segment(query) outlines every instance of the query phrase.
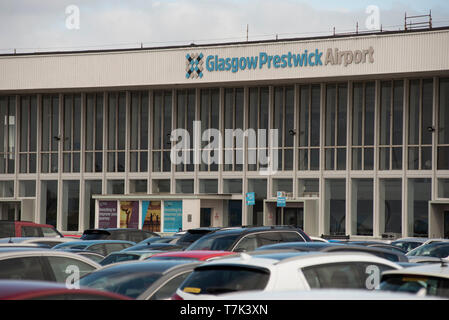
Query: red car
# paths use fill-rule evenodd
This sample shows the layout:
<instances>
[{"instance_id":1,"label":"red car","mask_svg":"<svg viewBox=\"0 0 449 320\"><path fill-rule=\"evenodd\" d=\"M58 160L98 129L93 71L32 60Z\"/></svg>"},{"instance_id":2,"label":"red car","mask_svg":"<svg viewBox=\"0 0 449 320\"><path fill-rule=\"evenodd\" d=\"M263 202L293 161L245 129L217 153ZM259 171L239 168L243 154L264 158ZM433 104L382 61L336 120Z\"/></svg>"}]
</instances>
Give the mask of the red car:
<instances>
[{"instance_id":1,"label":"red car","mask_svg":"<svg viewBox=\"0 0 449 320\"><path fill-rule=\"evenodd\" d=\"M59 283L36 281L12 280L0 280L0 300L132 300L129 298L118 294L86 288L72 289L67 288L65 284Z\"/></svg>"},{"instance_id":2,"label":"red car","mask_svg":"<svg viewBox=\"0 0 449 320\"><path fill-rule=\"evenodd\" d=\"M33 222L27 221L18 221L0 220L0 238L13 237L63 237L63 235L51 225L43 224L38 224Z\"/></svg>"},{"instance_id":3,"label":"red car","mask_svg":"<svg viewBox=\"0 0 449 320\"><path fill-rule=\"evenodd\" d=\"M189 251L177 251L159 253L154 255L146 259L156 260L155 259L161 260L176 259L187 259L203 261L207 261L212 259L236 254L235 252L223 251L196 250Z\"/></svg>"}]
</instances>

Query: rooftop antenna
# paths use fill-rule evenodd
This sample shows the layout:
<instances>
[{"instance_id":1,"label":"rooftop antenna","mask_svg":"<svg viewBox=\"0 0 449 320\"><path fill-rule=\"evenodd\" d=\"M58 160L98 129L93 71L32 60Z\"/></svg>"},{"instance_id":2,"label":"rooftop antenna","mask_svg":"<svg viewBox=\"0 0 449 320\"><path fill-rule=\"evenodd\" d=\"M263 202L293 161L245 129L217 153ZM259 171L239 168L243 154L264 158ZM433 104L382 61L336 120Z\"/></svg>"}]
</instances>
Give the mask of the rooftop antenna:
<instances>
[{"instance_id":1,"label":"rooftop antenna","mask_svg":"<svg viewBox=\"0 0 449 320\"><path fill-rule=\"evenodd\" d=\"M248 43L249 39L249 24L247 24L246 33L246 40Z\"/></svg>"},{"instance_id":2,"label":"rooftop antenna","mask_svg":"<svg viewBox=\"0 0 449 320\"><path fill-rule=\"evenodd\" d=\"M356 34L358 34L358 20L356 23Z\"/></svg>"}]
</instances>

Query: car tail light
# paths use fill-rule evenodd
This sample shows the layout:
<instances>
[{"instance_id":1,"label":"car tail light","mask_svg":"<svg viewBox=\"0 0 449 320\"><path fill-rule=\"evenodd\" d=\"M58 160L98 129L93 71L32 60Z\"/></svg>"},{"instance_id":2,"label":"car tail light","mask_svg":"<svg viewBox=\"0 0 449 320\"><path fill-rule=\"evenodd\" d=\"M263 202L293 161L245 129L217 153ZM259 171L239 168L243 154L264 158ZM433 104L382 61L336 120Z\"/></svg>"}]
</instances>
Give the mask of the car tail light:
<instances>
[{"instance_id":1,"label":"car tail light","mask_svg":"<svg viewBox=\"0 0 449 320\"><path fill-rule=\"evenodd\" d=\"M171 298L171 300L184 300L182 297L175 293Z\"/></svg>"}]
</instances>

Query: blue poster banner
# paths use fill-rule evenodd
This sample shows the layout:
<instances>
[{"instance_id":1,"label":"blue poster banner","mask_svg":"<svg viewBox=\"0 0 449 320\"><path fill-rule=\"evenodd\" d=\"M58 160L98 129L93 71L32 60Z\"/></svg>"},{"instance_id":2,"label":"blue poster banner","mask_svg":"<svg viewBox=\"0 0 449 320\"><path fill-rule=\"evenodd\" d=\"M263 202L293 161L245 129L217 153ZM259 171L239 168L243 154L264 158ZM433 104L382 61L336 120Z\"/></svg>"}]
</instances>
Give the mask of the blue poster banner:
<instances>
[{"instance_id":1,"label":"blue poster banner","mask_svg":"<svg viewBox=\"0 0 449 320\"><path fill-rule=\"evenodd\" d=\"M246 194L246 205L255 205L255 192L249 192L247 193Z\"/></svg>"},{"instance_id":2,"label":"blue poster banner","mask_svg":"<svg viewBox=\"0 0 449 320\"><path fill-rule=\"evenodd\" d=\"M164 232L177 232L182 230L182 201L164 201Z\"/></svg>"},{"instance_id":3,"label":"blue poster banner","mask_svg":"<svg viewBox=\"0 0 449 320\"><path fill-rule=\"evenodd\" d=\"M278 197L277 200L277 207L286 207L286 197Z\"/></svg>"}]
</instances>

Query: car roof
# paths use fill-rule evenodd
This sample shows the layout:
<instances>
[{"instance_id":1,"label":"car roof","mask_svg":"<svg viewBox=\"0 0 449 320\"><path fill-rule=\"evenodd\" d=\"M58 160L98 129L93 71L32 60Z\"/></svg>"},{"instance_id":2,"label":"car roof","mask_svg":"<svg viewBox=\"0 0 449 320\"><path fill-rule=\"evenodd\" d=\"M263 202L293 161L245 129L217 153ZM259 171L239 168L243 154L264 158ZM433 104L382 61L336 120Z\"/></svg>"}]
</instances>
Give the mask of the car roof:
<instances>
[{"instance_id":1,"label":"car roof","mask_svg":"<svg viewBox=\"0 0 449 320\"><path fill-rule=\"evenodd\" d=\"M0 245L0 255L5 254L11 253L12 252L16 252L35 251L40 251L44 250L46 251L50 251L51 249L49 248L46 250L46 248L37 247L31 246L22 246L2 247Z\"/></svg>"},{"instance_id":2,"label":"car roof","mask_svg":"<svg viewBox=\"0 0 449 320\"><path fill-rule=\"evenodd\" d=\"M107 265L96 271L97 272L105 271L124 272L131 272L135 273L140 272L146 272L159 273L164 274L183 265L186 265L194 263L198 264L198 262L191 262L188 260L153 260L155 261L147 260L141 261L132 261L125 263L119 263L115 264Z\"/></svg>"},{"instance_id":3,"label":"car roof","mask_svg":"<svg viewBox=\"0 0 449 320\"><path fill-rule=\"evenodd\" d=\"M274 265L278 265L293 262L307 262L310 258L323 263L354 260L355 261L365 261L374 263L377 262L391 265L397 268L401 268L400 266L385 259L363 252L314 252L297 252L296 251L274 253L270 252L254 255L243 253L236 257L229 257L225 259L216 260L208 262L199 267L226 265L251 266L263 267L266 268Z\"/></svg>"},{"instance_id":4,"label":"car roof","mask_svg":"<svg viewBox=\"0 0 449 320\"><path fill-rule=\"evenodd\" d=\"M328 247L342 247L347 245L345 244L339 243L317 242L301 242L297 241L299 242L285 242L267 245L262 246L256 249L256 251L260 250L283 249L291 249L300 250L302 249L306 251L313 251Z\"/></svg>"},{"instance_id":5,"label":"car roof","mask_svg":"<svg viewBox=\"0 0 449 320\"><path fill-rule=\"evenodd\" d=\"M189 251L183 251L165 252L159 253L153 256L154 257L171 257L190 258L194 258L200 260L204 260L209 259L215 257L225 256L235 254L234 252L224 251L202 250L193 250Z\"/></svg>"},{"instance_id":6,"label":"car roof","mask_svg":"<svg viewBox=\"0 0 449 320\"><path fill-rule=\"evenodd\" d=\"M0 258L9 258L27 256L35 256L33 255L42 256L66 257L82 261L99 268L101 267L99 264L86 257L69 252L60 250L56 250L41 248L32 249L30 248L26 248L19 250L3 250L3 247L0 251ZM4 249L10 249L9 247Z\"/></svg>"},{"instance_id":7,"label":"car roof","mask_svg":"<svg viewBox=\"0 0 449 320\"><path fill-rule=\"evenodd\" d=\"M10 241L13 243L30 242L47 241L52 242L50 241L70 242L70 240L66 238L56 237L5 237L7 238L2 238L0 239L0 243L10 243Z\"/></svg>"},{"instance_id":8,"label":"car roof","mask_svg":"<svg viewBox=\"0 0 449 320\"><path fill-rule=\"evenodd\" d=\"M0 299L26 299L44 291L45 291L46 295L52 295L75 292L67 287L65 283L25 280L0 280ZM129 299L129 298L114 293L87 288L82 288L75 290L78 294L94 294L112 298L123 299Z\"/></svg>"},{"instance_id":9,"label":"car roof","mask_svg":"<svg viewBox=\"0 0 449 320\"><path fill-rule=\"evenodd\" d=\"M63 243L61 243L66 245L73 244L83 244L87 246L94 245L92 244L111 243L116 243L135 244L134 242L122 240L73 240L75 241L71 241Z\"/></svg>"},{"instance_id":10,"label":"car roof","mask_svg":"<svg viewBox=\"0 0 449 320\"><path fill-rule=\"evenodd\" d=\"M255 227L236 227L222 228L204 236L205 237L211 237L217 235L233 235L253 233L267 231L267 232L274 231L298 231L298 228L297 228L290 226L259 226Z\"/></svg>"},{"instance_id":11,"label":"car roof","mask_svg":"<svg viewBox=\"0 0 449 320\"><path fill-rule=\"evenodd\" d=\"M381 276L388 275L394 275L392 274L405 275L424 276L439 277L449 279L449 269L448 260L444 263L437 263L423 264L419 266L411 267L399 270L385 271Z\"/></svg>"}]
</instances>

